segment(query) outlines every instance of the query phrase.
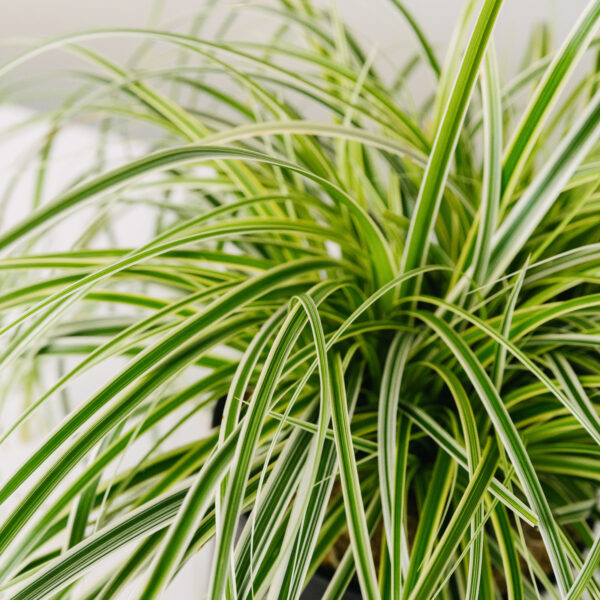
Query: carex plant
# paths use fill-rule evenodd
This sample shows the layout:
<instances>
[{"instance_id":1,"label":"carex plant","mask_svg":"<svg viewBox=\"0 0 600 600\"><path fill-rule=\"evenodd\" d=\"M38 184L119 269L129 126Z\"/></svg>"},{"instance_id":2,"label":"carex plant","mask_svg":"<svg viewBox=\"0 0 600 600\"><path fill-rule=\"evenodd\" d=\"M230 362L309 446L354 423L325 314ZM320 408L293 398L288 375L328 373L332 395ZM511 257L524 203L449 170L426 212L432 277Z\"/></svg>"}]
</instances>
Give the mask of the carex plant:
<instances>
[{"instance_id":1,"label":"carex plant","mask_svg":"<svg viewBox=\"0 0 600 600\"><path fill-rule=\"evenodd\" d=\"M36 183L27 197L8 184L1 206L27 206L26 215L0 232L2 375L6 384L0 453L18 436L31 438L14 471L0 482L0 594L15 600L51 598L160 598L178 572L207 542L214 540L213 560L206 568L207 598L298 598L317 570L329 576L326 600L340 598L355 584L366 599L600 597L596 494L600 470L600 422L598 410L600 322L599 63L596 59L600 1L590 1L566 37L554 45L545 26L534 31L519 73L500 75L492 35L502 0L466 1L444 52L428 43L427 36L400 0L372 4L412 39L414 52L386 55L346 25L337 10L301 0L243 6L209 6L185 27L94 31L66 36L25 51L0 68L4 100L35 93L36 83L18 76L40 53L67 52L78 66L61 75L70 85L54 87L52 108L5 131L46 123L31 165ZM107 167L100 145L94 165L69 175L61 192L49 199L43 193L57 138L74 121L115 134L125 146L128 130L140 137L129 158ZM152 234L134 246L113 233L125 211L141 210ZM90 215L77 243L54 247L48 241L54 231L80 210ZM124 39L139 45L131 61L120 64L98 49L97 42ZM249 14L266 26L263 39L247 42L235 26ZM199 415L217 407L217 428L202 427ZM426 93L413 93L417 76L428 81ZM110 375L99 380L94 372L108 362ZM86 394L72 392L91 377Z\"/></svg>"}]
</instances>

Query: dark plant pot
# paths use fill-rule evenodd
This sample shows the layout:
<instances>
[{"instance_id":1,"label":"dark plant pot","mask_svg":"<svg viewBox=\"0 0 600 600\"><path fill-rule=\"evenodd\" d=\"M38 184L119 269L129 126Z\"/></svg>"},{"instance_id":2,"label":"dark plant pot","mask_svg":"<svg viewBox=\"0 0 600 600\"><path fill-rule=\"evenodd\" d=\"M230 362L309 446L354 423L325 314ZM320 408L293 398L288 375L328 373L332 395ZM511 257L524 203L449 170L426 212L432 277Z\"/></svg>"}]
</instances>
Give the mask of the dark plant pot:
<instances>
[{"instance_id":1,"label":"dark plant pot","mask_svg":"<svg viewBox=\"0 0 600 600\"><path fill-rule=\"evenodd\" d=\"M308 583L301 596L301 600L320 600L329 584L330 579L325 572L317 571ZM355 587L355 583L353 580L343 596L343 600L361 600L362 596L359 590Z\"/></svg>"}]
</instances>

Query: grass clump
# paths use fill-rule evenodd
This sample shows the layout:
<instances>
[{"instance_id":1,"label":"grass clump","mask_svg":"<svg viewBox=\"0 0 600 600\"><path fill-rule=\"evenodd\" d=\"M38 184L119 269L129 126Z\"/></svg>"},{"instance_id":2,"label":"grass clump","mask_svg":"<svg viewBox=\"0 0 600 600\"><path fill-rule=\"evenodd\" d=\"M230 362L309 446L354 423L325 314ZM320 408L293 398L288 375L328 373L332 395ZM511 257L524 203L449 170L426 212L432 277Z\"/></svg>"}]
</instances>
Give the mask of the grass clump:
<instances>
[{"instance_id":1,"label":"grass clump","mask_svg":"<svg viewBox=\"0 0 600 600\"><path fill-rule=\"evenodd\" d=\"M182 566L211 539L216 540L208 598L298 598L311 575L334 553L335 569L324 598L340 598L355 576L364 598L477 598L600 597L596 573L600 543L594 534L600 441L598 409L600 319L598 153L600 98L595 51L600 2L590 3L558 51L534 36L523 71L505 83L499 72L491 36L502 2L467 3L443 62L401 2L392 3L414 33L416 54L387 63L363 46L334 10L324 11L308 0L231 9L216 27L209 7L186 33L155 29L95 31L61 38L19 56L0 69L5 82L42 51L69 51L78 67L62 74L66 91L44 118L47 126L35 157L35 187L27 199L8 186L2 206L28 201L28 213L0 234L2 364L9 403L15 386L29 389L28 400L3 427L2 452L21 431L40 432L40 415L63 411L1 486L0 569L2 590L15 600L50 598L117 598L133 583L135 598L158 599ZM99 137L97 159L51 199L44 192L60 135L77 120L92 122L106 135ZM229 29L248 11L275 24L267 41L238 41ZM94 44L123 37L140 45L129 65L116 64ZM422 70L435 82L430 96L411 101L414 72ZM137 223L151 223L145 240L131 245L131 232L119 230L131 210ZM224 398L223 420L211 431L201 428L199 415ZM87 224L72 244L56 233L80 213ZM86 395L73 391L104 364L111 374ZM117 166L109 165L107 135L127 151ZM127 147L130 134L142 140Z\"/></svg>"}]
</instances>

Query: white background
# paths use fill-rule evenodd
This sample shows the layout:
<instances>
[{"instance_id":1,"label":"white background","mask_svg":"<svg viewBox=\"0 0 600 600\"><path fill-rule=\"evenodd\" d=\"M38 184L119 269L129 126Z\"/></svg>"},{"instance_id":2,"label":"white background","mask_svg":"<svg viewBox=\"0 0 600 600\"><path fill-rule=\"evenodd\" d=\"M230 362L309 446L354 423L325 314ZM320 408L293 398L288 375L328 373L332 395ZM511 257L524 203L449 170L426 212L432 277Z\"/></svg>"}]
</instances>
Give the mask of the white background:
<instances>
[{"instance_id":1,"label":"white background","mask_svg":"<svg viewBox=\"0 0 600 600\"><path fill-rule=\"evenodd\" d=\"M153 5L159 15L157 22L165 26L185 29L195 11L206 4L205 0L0 0L0 59L10 56L16 48L9 45L10 39L50 37L90 28L117 27L143 27L148 24ZM496 38L501 65L507 67L519 60L532 25L546 19L554 26L557 39L562 39L587 3L587 0L504 0L496 29ZM414 49L414 39L389 0L338 0L339 11L364 40L375 43L388 54L401 56ZM404 4L413 14L441 57L464 0L405 0ZM217 11L227 11L249 5L264 3L268 0L217 0ZM244 10L243 25L244 33L251 31L260 34L262 15ZM331 0L317 0L317 4L327 5Z\"/></svg>"}]
</instances>

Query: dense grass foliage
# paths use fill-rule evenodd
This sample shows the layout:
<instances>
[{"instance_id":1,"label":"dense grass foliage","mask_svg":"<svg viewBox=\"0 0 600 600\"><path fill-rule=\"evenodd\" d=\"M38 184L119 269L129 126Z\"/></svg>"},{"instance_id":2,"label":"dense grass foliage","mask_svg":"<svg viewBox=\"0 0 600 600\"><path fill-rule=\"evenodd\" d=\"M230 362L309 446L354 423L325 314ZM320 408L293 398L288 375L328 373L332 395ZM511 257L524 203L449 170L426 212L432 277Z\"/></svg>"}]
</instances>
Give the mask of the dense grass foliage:
<instances>
[{"instance_id":1,"label":"dense grass foliage","mask_svg":"<svg viewBox=\"0 0 600 600\"><path fill-rule=\"evenodd\" d=\"M37 171L30 198L8 185L1 206L27 205L27 216L0 232L2 370L12 417L3 417L0 453L18 436L33 437L32 449L0 485L0 584L3 597L19 600L50 598L159 598L183 565L210 540L216 540L207 598L296 598L319 567L332 573L325 599L339 599L354 579L366 599L491 598L600 598L597 486L600 475L600 421L597 402L600 385L600 161L600 97L596 54L600 1L593 0L557 50L543 28L533 35L522 70L515 77L501 77L491 38L502 0L467 1L444 56L398 0L394 16L414 33L414 55L385 57L364 45L333 9L325 12L307 0L283 0L279 3L205 9L187 33L153 29L98 31L64 37L28 51L0 68L5 100L36 87L19 79L19 70L45 52L71 52L79 65L53 82L62 97L43 118L48 128L29 162ZM88 123L126 143L136 135L131 158L114 167L105 163L101 138L96 162L51 199L43 194L56 140L74 120ZM145 243L133 246L115 233L123 214L133 209L153 228ZM249 43L232 32L246 14L259 12L273 35ZM85 210L88 224L74 244L51 245L52 233ZM122 38L140 45L129 64L116 64L98 48ZM207 431L199 418L222 400L221 426ZM430 92L412 97L415 75L431 82ZM17 126L26 130L39 115Z\"/></svg>"}]
</instances>

